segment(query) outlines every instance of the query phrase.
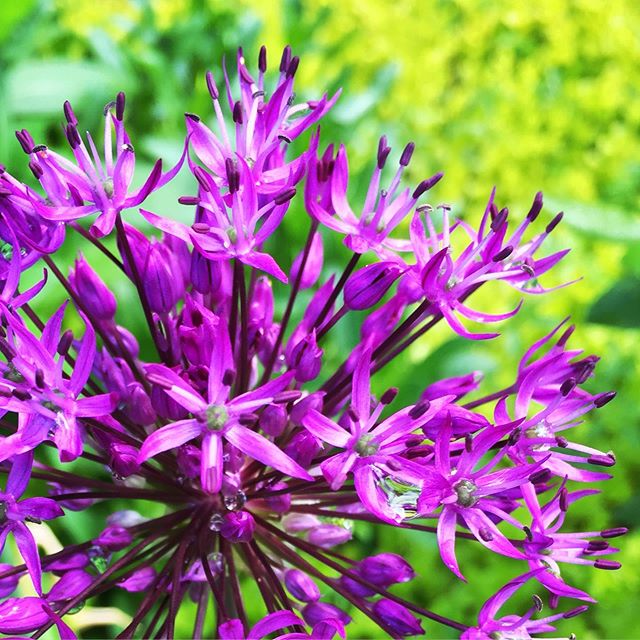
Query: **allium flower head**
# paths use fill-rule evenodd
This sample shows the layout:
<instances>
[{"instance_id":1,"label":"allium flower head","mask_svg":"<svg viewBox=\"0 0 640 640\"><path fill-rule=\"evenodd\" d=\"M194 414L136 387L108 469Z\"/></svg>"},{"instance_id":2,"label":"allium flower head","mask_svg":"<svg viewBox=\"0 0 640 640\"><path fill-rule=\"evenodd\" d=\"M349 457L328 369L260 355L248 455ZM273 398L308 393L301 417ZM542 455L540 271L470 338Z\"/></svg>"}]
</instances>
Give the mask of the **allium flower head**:
<instances>
[{"instance_id":1,"label":"allium flower head","mask_svg":"<svg viewBox=\"0 0 640 640\"><path fill-rule=\"evenodd\" d=\"M544 293L538 279L566 254L565 250L540 258L537 253L562 216L537 229L542 194L519 224L492 194L477 229L446 205L431 205L443 173L406 186L404 172L416 148L410 142L389 174L390 147L382 136L370 184L362 202L350 189L346 147L330 145L319 157L319 122L339 96L296 102L292 87L299 61L287 46L272 82L263 47L253 76L239 51L236 84L225 73L222 95L211 72L205 76L217 124L210 130L198 116L187 114L183 157L165 174L159 160L140 189L131 190L135 153L124 124L124 94L104 110L104 150L99 153L91 135L81 136L69 102L63 106L73 161L35 142L24 129L16 134L39 186L22 184L3 169L0 175L0 412L0 487L0 634L41 636L54 625L62 638L75 638L73 613L112 592L125 591L133 605L119 638L157 637L323 639L359 637L353 614L368 617L386 638L438 633L435 624L448 626L466 638L528 638L582 612L587 605L564 605L547 617L536 616L545 597L554 611L565 598L591 602L594 598L561 575L566 563L607 570L618 569L609 540L627 532L624 527L575 533L567 517L572 505L598 491L585 484L605 480L616 459L568 435L590 411L605 406L615 394L584 391L598 359L567 347L573 328L542 336L524 355L509 388L485 390L481 371L431 382L407 404L394 386L376 396L376 374L443 319L460 336L474 340L498 335L468 331L459 318L491 324L515 316L521 306L497 315L474 310L468 299L484 284L501 281L524 292ZM409 564L401 544L359 555L357 542L371 526L435 536L444 565L463 580L457 557L464 545L478 545L487 562L497 553L522 573L486 601L476 621L451 619L400 593L395 586L428 575L430 566ZM138 208L151 192L170 182L186 159L194 189L175 205L194 207L191 225ZM304 245L283 252L281 224L301 201L309 215L292 223L310 226ZM91 252L98 248L137 295L123 302L110 276L96 272ZM324 245L334 231L352 255L336 274L324 263ZM500 613L511 596L525 584L535 585L534 605L522 615ZM41 317L40 300L55 277L69 297L50 317ZM57 254L69 228L85 242L68 274ZM38 548L40 530L54 536L61 518L71 520L61 550L50 554ZM118 323L137 315L146 321L143 336ZM94 530L85 531L73 524L78 511L86 511ZM346 318L360 326L332 345ZM42 267L34 286L23 286L23 272ZM129 223L139 214L161 232ZM291 141L303 137L302 153L292 154ZM83 218L97 215L88 232Z\"/></svg>"}]
</instances>

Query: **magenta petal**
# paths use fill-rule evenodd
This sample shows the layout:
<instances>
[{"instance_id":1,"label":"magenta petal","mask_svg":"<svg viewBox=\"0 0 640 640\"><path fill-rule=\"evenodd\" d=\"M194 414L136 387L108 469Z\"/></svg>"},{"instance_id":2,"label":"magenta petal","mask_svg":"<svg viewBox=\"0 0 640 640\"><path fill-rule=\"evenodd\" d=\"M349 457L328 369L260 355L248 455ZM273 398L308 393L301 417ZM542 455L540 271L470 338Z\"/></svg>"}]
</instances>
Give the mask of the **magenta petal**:
<instances>
[{"instance_id":1,"label":"magenta petal","mask_svg":"<svg viewBox=\"0 0 640 640\"><path fill-rule=\"evenodd\" d=\"M197 437L202 431L202 425L197 421L193 419L187 419L170 424L150 434L143 444L137 458L137 463L140 464L160 453L177 447Z\"/></svg>"},{"instance_id":2,"label":"magenta petal","mask_svg":"<svg viewBox=\"0 0 640 640\"><path fill-rule=\"evenodd\" d=\"M42 571L38 549L32 534L26 526L20 522L14 524L12 531L18 549L25 563L35 589L38 594L42 595L41 579Z\"/></svg>"},{"instance_id":3,"label":"magenta petal","mask_svg":"<svg viewBox=\"0 0 640 640\"><path fill-rule=\"evenodd\" d=\"M238 259L243 263L265 272L285 283L289 282L286 275L271 256L265 253L261 253L256 251L250 253L238 256Z\"/></svg>"},{"instance_id":4,"label":"magenta petal","mask_svg":"<svg viewBox=\"0 0 640 640\"><path fill-rule=\"evenodd\" d=\"M117 583L117 586L129 592L138 592L146 590L151 584L157 575L154 568L148 566L135 571L127 578Z\"/></svg>"},{"instance_id":5,"label":"magenta petal","mask_svg":"<svg viewBox=\"0 0 640 640\"><path fill-rule=\"evenodd\" d=\"M297 616L288 610L272 612L263 618L251 628L247 637L250 640L260 640L266 636L274 632L289 626L302 625L302 620Z\"/></svg>"},{"instance_id":6,"label":"magenta petal","mask_svg":"<svg viewBox=\"0 0 640 640\"><path fill-rule=\"evenodd\" d=\"M459 569L455 553L455 541L456 523L457 515L455 510L445 507L442 512L438 521L437 530L437 538L441 557L444 563L457 577L466 582L466 580Z\"/></svg>"},{"instance_id":7,"label":"magenta petal","mask_svg":"<svg viewBox=\"0 0 640 640\"><path fill-rule=\"evenodd\" d=\"M355 489L362 503L369 511L380 519L391 524L396 524L402 521L402 516L389 505L386 496L377 483L377 477L371 466L366 464L361 464L354 472Z\"/></svg>"},{"instance_id":8,"label":"magenta petal","mask_svg":"<svg viewBox=\"0 0 640 640\"><path fill-rule=\"evenodd\" d=\"M49 498L43 498L36 497L23 500L18 504L19 512L22 517L31 517L35 519L48 520L62 516L64 512L57 502Z\"/></svg>"},{"instance_id":9,"label":"magenta petal","mask_svg":"<svg viewBox=\"0 0 640 640\"><path fill-rule=\"evenodd\" d=\"M96 351L95 332L90 322L83 316L85 324L85 333L81 341L72 375L69 384L70 389L76 396L80 393L87 381L91 373L93 367Z\"/></svg>"},{"instance_id":10,"label":"magenta petal","mask_svg":"<svg viewBox=\"0 0 640 640\"><path fill-rule=\"evenodd\" d=\"M240 619L234 618L220 624L219 627L220 640L246 640L245 632L242 623Z\"/></svg>"},{"instance_id":11,"label":"magenta petal","mask_svg":"<svg viewBox=\"0 0 640 640\"><path fill-rule=\"evenodd\" d=\"M312 481L312 476L285 453L277 446L263 436L240 425L234 425L225 432L225 438L233 445L250 457L276 469L289 476Z\"/></svg>"},{"instance_id":12,"label":"magenta petal","mask_svg":"<svg viewBox=\"0 0 640 640\"><path fill-rule=\"evenodd\" d=\"M223 475L223 445L221 435L214 433L208 433L203 437L201 460L201 484L204 491L211 494L215 494L219 492L222 485Z\"/></svg>"},{"instance_id":13,"label":"magenta petal","mask_svg":"<svg viewBox=\"0 0 640 640\"><path fill-rule=\"evenodd\" d=\"M16 455L13 459L12 466L7 479L6 493L11 494L14 498L18 498L23 494L27 487L29 482L33 461L33 453L30 451L20 455Z\"/></svg>"},{"instance_id":14,"label":"magenta petal","mask_svg":"<svg viewBox=\"0 0 640 640\"><path fill-rule=\"evenodd\" d=\"M36 630L39 627L49 622L50 617L43 608L44 601L36 597L25 597L23 598L9 598L0 604L0 633L7 634L20 634Z\"/></svg>"},{"instance_id":15,"label":"magenta petal","mask_svg":"<svg viewBox=\"0 0 640 640\"><path fill-rule=\"evenodd\" d=\"M323 441L338 447L345 448L351 438L351 434L344 429L316 410L312 409L305 414L302 420L303 426L312 434Z\"/></svg>"}]
</instances>

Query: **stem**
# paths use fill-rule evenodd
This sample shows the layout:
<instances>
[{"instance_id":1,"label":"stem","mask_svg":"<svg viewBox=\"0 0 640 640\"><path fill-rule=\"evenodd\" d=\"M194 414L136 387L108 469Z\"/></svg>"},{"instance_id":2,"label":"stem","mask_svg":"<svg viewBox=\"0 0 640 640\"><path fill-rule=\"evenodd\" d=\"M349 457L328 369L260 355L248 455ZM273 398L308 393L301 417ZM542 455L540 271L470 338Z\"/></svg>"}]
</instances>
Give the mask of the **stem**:
<instances>
[{"instance_id":1,"label":"stem","mask_svg":"<svg viewBox=\"0 0 640 640\"><path fill-rule=\"evenodd\" d=\"M75 222L70 222L69 225L72 228L84 238L92 244L108 258L122 271L126 273L123 263L101 242L90 233L83 228L82 226Z\"/></svg>"},{"instance_id":2,"label":"stem","mask_svg":"<svg viewBox=\"0 0 640 640\"><path fill-rule=\"evenodd\" d=\"M318 316L313 327L320 328L327 314L341 292L351 274L357 265L361 257L361 254L353 254L342 274L339 280Z\"/></svg>"},{"instance_id":3,"label":"stem","mask_svg":"<svg viewBox=\"0 0 640 640\"><path fill-rule=\"evenodd\" d=\"M237 362L238 377L236 381L236 396L246 391L248 386L251 367L248 355L248 309L246 285L243 264L236 259L234 262L234 279L237 273L239 295L240 317L240 347L239 362Z\"/></svg>"},{"instance_id":4,"label":"stem","mask_svg":"<svg viewBox=\"0 0 640 640\"><path fill-rule=\"evenodd\" d=\"M318 548L302 540L289 535L258 516L254 516L257 523L272 534L271 541L275 541L279 552L287 549L289 557L293 556L303 561L308 567L305 571L311 572L326 583L329 579L311 565L289 550L280 540L282 538L292 545L301 549L327 566L381 595L400 604L413 611L442 624L462 631L466 630L468 626L417 606L365 580L356 573L340 565L324 555ZM359 604L342 592L341 595L360 608ZM338 590L332 581L331 587Z\"/></svg>"},{"instance_id":5,"label":"stem","mask_svg":"<svg viewBox=\"0 0 640 640\"><path fill-rule=\"evenodd\" d=\"M115 223L117 234L121 241L127 261L129 264L133 277L131 279L136 288L143 310L148 327L155 346L158 353L165 364L169 364L167 353L161 348L157 330L153 319L153 315L151 311L141 277L129 243L120 213L118 212Z\"/></svg>"},{"instance_id":6,"label":"stem","mask_svg":"<svg viewBox=\"0 0 640 640\"><path fill-rule=\"evenodd\" d=\"M318 221L312 220L310 228L303 251L300 266L291 290L285 311L281 320L279 332L272 351L266 364L260 385L266 383L272 374L274 365L283 340L300 287L303 275L311 249L313 239L318 227Z\"/></svg>"}]
</instances>

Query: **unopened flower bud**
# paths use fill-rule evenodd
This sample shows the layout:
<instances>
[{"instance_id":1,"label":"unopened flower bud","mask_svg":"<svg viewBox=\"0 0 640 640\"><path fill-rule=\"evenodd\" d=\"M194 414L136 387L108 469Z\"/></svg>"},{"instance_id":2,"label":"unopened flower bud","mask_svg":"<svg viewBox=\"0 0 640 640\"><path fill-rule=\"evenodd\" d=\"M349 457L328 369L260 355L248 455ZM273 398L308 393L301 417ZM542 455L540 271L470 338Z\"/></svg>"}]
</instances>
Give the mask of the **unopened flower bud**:
<instances>
[{"instance_id":1,"label":"unopened flower bud","mask_svg":"<svg viewBox=\"0 0 640 640\"><path fill-rule=\"evenodd\" d=\"M224 519L220 528L220 533L224 538L233 543L248 542L253 538L255 527L255 522L251 514L246 511L240 511L236 512L232 511L225 514Z\"/></svg>"},{"instance_id":2,"label":"unopened flower bud","mask_svg":"<svg viewBox=\"0 0 640 640\"><path fill-rule=\"evenodd\" d=\"M117 307L117 303L114 295L96 273L89 265L81 254L76 260L74 268L69 272L69 281L73 289L91 314L100 320L109 321L113 321Z\"/></svg>"},{"instance_id":3,"label":"unopened flower bud","mask_svg":"<svg viewBox=\"0 0 640 640\"><path fill-rule=\"evenodd\" d=\"M396 263L389 261L383 261L366 266L359 270L350 277L345 286L344 293L345 304L350 310L364 310L379 302L394 282L401 274L401 269Z\"/></svg>"},{"instance_id":4,"label":"unopened flower bud","mask_svg":"<svg viewBox=\"0 0 640 640\"><path fill-rule=\"evenodd\" d=\"M373 612L382 619L387 626L394 631L397 636L407 636L422 635L424 632L421 625L421 621L417 618L404 606L396 602L383 597L373 605Z\"/></svg>"},{"instance_id":5,"label":"unopened flower bud","mask_svg":"<svg viewBox=\"0 0 640 640\"><path fill-rule=\"evenodd\" d=\"M315 583L308 575L301 571L296 569L290 569L285 572L284 578L285 586L291 595L302 602L316 602L321 596L319 588Z\"/></svg>"}]
</instances>

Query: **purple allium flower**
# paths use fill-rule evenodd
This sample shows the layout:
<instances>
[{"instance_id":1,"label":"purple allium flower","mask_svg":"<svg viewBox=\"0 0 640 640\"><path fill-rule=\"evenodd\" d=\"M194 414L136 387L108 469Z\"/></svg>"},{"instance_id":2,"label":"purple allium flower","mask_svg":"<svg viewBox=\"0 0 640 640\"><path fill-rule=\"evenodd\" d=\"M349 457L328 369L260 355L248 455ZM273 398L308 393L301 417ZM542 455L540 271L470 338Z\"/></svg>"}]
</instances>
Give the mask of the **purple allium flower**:
<instances>
[{"instance_id":1,"label":"purple allium flower","mask_svg":"<svg viewBox=\"0 0 640 640\"><path fill-rule=\"evenodd\" d=\"M81 140L72 108L65 102L66 133L75 163L34 142L25 129L16 133L40 188L32 188L0 170L0 411L0 472L8 477L0 496L0 551L10 536L21 558L3 556L0 565L0 634L41 636L54 625L62 638L74 638L72 612L112 590L128 591L132 618L118 638L175 637L188 615L184 602L193 602L192 638L346 638L356 609L390 638L425 634L437 623L461 633L462 638L529 637L585 610L584 604L538 619L541 595L526 614L498 616L500 608L526 582L545 594L554 610L562 597L591 602L594 598L560 575L565 562L606 570L619 569L610 540L626 533L625 527L583 532L564 529L572 505L596 492L584 484L605 480L616 459L567 435L592 410L605 406L616 394L584 391L598 359L567 347L573 326L560 334L561 325L526 350L509 388L480 390L482 371L434 381L401 406L395 386L375 397L376 374L443 319L459 336L474 339L496 336L468 332L458 316L485 323L512 318L520 308L498 315L475 311L467 302L477 289L496 279L523 291L543 293L537 279L564 257L566 250L539 259L537 252L562 216L526 240L543 207L540 193L519 225L492 195L476 230L446 205L417 204L427 191L436 193L442 173L405 188L403 174L416 148L410 142L387 180L388 144L383 136L364 202L350 194L346 149L331 144L319 158L320 131L311 131L297 156L289 143L314 127L339 96L295 104L292 82L300 61L285 48L272 92L266 74L266 49L260 49L257 80L237 54L239 100L225 72L225 96L234 124L228 129L213 73L205 77L218 124L216 134L194 114L186 114L185 151L173 170L163 174L159 160L141 189L130 192L135 154L124 126L124 94L105 108L104 149L101 157L90 135ZM396 586L429 573L429 567L408 563L401 544L361 557L357 551L364 524L435 536L444 564L462 579L456 555L463 545L478 545L488 562L494 552L525 572L487 600L474 624L432 612L429 603L398 595ZM160 238L124 222L151 192L170 181L187 158L195 194L180 197L179 204L196 207L191 226L142 210L141 216L162 232ZM124 301L80 253L67 276L57 260L68 227L87 241L85 254L98 248L135 289L138 298ZM265 241L276 237L293 200L305 202L310 230L302 247L276 255L265 252ZM341 273L332 273L325 263L322 225L337 234L352 254ZM48 554L38 550L38 526L55 528L60 517L72 518L62 550ZM49 318L40 318L38 303L54 277L70 297ZM115 320L143 317L149 335L136 335ZM23 285L23 272L43 266L45 275L29 289ZM93 530L76 530L73 511L87 511ZM37 595L16 592L20 578L29 576ZM339 323L346 328L340 345L335 343ZM89 233L82 218L97 214Z\"/></svg>"}]
</instances>

